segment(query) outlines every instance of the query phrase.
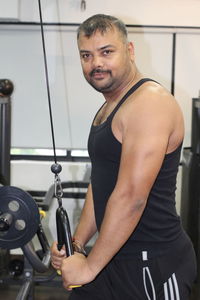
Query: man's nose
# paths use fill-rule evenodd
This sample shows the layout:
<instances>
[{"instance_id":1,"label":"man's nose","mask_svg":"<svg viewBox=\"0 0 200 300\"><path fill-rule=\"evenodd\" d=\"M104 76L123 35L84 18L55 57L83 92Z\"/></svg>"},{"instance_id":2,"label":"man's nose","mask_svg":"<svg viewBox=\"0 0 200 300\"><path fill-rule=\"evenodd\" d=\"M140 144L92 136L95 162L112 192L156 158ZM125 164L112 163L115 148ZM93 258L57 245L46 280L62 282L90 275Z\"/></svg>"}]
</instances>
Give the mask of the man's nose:
<instances>
[{"instance_id":1,"label":"man's nose","mask_svg":"<svg viewBox=\"0 0 200 300\"><path fill-rule=\"evenodd\" d=\"M93 62L92 60L93 65L93 69L94 68L102 67L103 65L103 61L102 57L101 57L97 55L95 56L93 56Z\"/></svg>"}]
</instances>

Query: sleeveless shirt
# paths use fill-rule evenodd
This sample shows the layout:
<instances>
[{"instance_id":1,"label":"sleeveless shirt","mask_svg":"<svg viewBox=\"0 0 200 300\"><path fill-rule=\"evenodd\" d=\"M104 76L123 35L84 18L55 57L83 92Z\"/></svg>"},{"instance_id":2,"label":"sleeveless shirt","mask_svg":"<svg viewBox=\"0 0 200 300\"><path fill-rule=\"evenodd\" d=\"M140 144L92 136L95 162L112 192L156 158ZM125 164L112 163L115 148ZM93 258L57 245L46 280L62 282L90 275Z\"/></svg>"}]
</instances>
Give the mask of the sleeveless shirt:
<instances>
[{"instance_id":1,"label":"sleeveless shirt","mask_svg":"<svg viewBox=\"0 0 200 300\"><path fill-rule=\"evenodd\" d=\"M144 212L137 226L126 243L120 250L117 256L122 257L129 257L145 249L154 253L159 253L165 250L167 243L175 241L180 237L183 230L180 222L180 218L177 214L175 204L176 179L178 170L181 148L182 144L174 151L165 155L162 165L156 179L150 192ZM113 110L105 122L97 126L92 124L88 140L88 150L91 161L92 168L91 173L91 181L93 196L95 216L98 230L99 230L103 219L107 202L115 186L117 179L119 169L122 145L114 136L111 128L112 120L115 114L120 107L129 96L146 81L154 81L148 78L143 78L130 89Z\"/></svg>"}]
</instances>

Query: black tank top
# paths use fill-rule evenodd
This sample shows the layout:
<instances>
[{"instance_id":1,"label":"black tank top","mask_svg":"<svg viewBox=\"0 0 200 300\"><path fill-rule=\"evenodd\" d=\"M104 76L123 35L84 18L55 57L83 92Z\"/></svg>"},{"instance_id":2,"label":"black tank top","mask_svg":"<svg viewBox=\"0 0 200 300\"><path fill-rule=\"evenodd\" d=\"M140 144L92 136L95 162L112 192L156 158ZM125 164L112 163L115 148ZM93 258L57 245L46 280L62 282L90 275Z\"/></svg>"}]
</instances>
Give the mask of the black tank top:
<instances>
[{"instance_id":1,"label":"black tank top","mask_svg":"<svg viewBox=\"0 0 200 300\"><path fill-rule=\"evenodd\" d=\"M129 256L145 249L150 250L157 253L165 249L167 243L175 241L182 234L182 228L180 223L180 219L176 212L175 203L176 178L180 159L181 145L171 153L165 155L161 168L149 195L146 207L142 216L137 226L129 239L121 249L117 256ZM112 120L115 114L124 101L139 87L146 81L151 81L151 79L145 78L134 85L126 94L117 105L105 122L97 126L92 125L91 128L88 141L88 149L92 165L91 178L96 223L99 231L103 219L106 205L109 198L116 184L119 168L121 153L121 143L117 140L113 134L111 126Z\"/></svg>"}]
</instances>

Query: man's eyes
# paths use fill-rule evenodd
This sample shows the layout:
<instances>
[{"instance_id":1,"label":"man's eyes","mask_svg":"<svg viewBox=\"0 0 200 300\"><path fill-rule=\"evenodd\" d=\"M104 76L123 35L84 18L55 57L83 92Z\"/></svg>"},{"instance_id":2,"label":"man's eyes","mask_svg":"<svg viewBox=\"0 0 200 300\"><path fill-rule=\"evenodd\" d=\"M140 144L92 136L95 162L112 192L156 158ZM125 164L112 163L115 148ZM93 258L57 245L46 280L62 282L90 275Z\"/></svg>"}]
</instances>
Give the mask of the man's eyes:
<instances>
[{"instance_id":1,"label":"man's eyes","mask_svg":"<svg viewBox=\"0 0 200 300\"><path fill-rule=\"evenodd\" d=\"M108 56L115 51L108 49L105 50L104 50L99 54L102 56ZM85 60L90 59L93 55L90 53L82 53L81 56L81 58Z\"/></svg>"},{"instance_id":2,"label":"man's eyes","mask_svg":"<svg viewBox=\"0 0 200 300\"><path fill-rule=\"evenodd\" d=\"M90 57L92 55L88 53L83 53L85 54L81 54L81 57L84 59L86 59Z\"/></svg>"},{"instance_id":3,"label":"man's eyes","mask_svg":"<svg viewBox=\"0 0 200 300\"><path fill-rule=\"evenodd\" d=\"M103 53L104 55L108 55L112 53L114 51L110 50L104 50Z\"/></svg>"}]
</instances>

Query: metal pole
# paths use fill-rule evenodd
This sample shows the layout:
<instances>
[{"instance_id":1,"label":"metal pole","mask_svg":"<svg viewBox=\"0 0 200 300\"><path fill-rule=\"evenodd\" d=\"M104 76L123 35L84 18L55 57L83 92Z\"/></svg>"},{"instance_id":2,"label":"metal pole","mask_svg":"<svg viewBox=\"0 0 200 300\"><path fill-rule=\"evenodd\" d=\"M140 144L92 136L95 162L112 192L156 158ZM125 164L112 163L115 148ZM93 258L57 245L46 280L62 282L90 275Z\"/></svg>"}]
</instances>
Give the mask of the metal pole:
<instances>
[{"instance_id":1,"label":"metal pole","mask_svg":"<svg viewBox=\"0 0 200 300\"><path fill-rule=\"evenodd\" d=\"M10 157L11 137L11 108L10 97L6 97L8 98L0 98L0 171L3 183L1 184L10 185Z\"/></svg>"},{"instance_id":2,"label":"metal pole","mask_svg":"<svg viewBox=\"0 0 200 300\"><path fill-rule=\"evenodd\" d=\"M10 97L13 91L13 86L12 82L6 79L0 79L0 178L1 184L6 185L10 185L10 158L11 138L11 97Z\"/></svg>"}]
</instances>

